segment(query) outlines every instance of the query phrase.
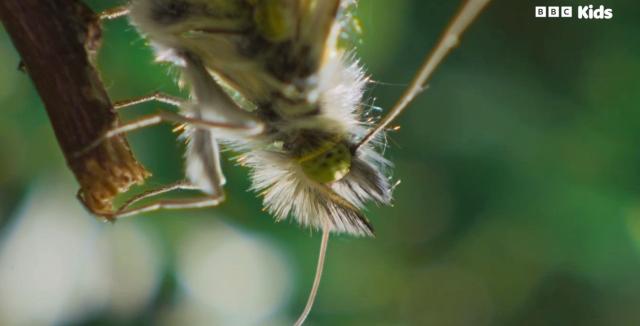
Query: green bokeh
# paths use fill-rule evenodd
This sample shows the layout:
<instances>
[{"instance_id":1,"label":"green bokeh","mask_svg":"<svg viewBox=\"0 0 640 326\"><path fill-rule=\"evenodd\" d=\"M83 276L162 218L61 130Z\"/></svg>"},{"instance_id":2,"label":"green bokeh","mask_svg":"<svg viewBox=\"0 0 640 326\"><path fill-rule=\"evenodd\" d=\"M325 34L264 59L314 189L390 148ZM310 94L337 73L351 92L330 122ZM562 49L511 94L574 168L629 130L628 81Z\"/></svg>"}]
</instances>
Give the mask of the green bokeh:
<instances>
[{"instance_id":1,"label":"green bokeh","mask_svg":"<svg viewBox=\"0 0 640 326\"><path fill-rule=\"evenodd\" d=\"M396 191L394 207L371 207L367 213L378 231L375 239L336 238L330 245L326 273L313 315L313 325L640 325L640 159L640 3L630 0L606 1L602 3L615 11L613 20L534 19L534 6L555 2L494 1L434 77L428 88L398 121L402 131L390 134L387 155L395 164L394 177L402 181ZM27 76L16 69L19 59L5 33L0 33L0 149L0 226L7 224L32 183L48 174L61 174L70 179L41 103ZM357 53L375 82L368 93L379 107L388 108L400 94L458 5L454 1L390 0L362 0L357 11L364 27ZM228 200L213 217L211 211L168 213L150 214L140 222L156 229L167 251L184 236L185 225L209 218L224 218L227 222L274 240L296 262L295 300L287 312L293 316L303 307L316 259L317 239L291 223L275 223L261 208L260 200L248 190L247 169L225 162ZM124 19L106 23L99 68L112 99L122 99L158 90L180 95L169 67L153 63L151 51ZM166 184L181 177L183 144L176 141L168 125L130 135L135 155L155 174L149 185ZM122 114L125 120L159 107L154 103ZM113 4L96 0L89 2L97 11ZM122 323L134 324L151 317L146 314ZM92 322L111 324L108 314Z\"/></svg>"}]
</instances>

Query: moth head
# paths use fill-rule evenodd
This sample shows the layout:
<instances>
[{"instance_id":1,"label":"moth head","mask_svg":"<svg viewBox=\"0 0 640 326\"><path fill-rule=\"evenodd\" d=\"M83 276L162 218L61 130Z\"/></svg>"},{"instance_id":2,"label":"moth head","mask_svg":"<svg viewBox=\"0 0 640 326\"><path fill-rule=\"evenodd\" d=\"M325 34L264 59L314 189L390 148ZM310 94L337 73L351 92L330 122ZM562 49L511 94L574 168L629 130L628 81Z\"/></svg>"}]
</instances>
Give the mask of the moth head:
<instances>
[{"instance_id":1,"label":"moth head","mask_svg":"<svg viewBox=\"0 0 640 326\"><path fill-rule=\"evenodd\" d=\"M334 232L343 232L359 235L372 235L374 230L362 212L366 202L387 205L391 202L392 187L386 174L390 165L370 144L364 145L357 151L353 150L352 136L347 132L328 132L324 130L311 128L294 130L285 136L288 141L275 141L266 149L247 153L238 158L242 164L251 168L252 189L260 192L263 197L265 208L279 220L292 216L301 224L315 228L329 228Z\"/></svg>"},{"instance_id":2,"label":"moth head","mask_svg":"<svg viewBox=\"0 0 640 326\"><path fill-rule=\"evenodd\" d=\"M345 142L338 142L330 140L322 140L317 147L304 152L297 160L302 170L307 177L316 182L323 184L332 183L340 180L346 176L351 169L352 161L352 155L350 150Z\"/></svg>"}]
</instances>

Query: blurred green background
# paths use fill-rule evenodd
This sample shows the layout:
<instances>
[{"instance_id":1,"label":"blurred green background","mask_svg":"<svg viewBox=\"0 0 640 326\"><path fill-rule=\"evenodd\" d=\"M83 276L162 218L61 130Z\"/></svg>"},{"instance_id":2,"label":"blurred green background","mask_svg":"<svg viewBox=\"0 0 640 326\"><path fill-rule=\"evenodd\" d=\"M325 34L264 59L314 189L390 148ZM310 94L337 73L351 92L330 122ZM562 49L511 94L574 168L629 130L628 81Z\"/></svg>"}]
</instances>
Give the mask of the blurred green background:
<instances>
[{"instance_id":1,"label":"blurred green background","mask_svg":"<svg viewBox=\"0 0 640 326\"><path fill-rule=\"evenodd\" d=\"M339 236L330 241L325 276L308 325L640 325L640 48L640 3L630 0L596 2L614 10L613 20L534 19L534 5L588 4L580 2L520 1L494 1L436 74L429 87L400 119L401 132L391 134L387 155L395 164L394 177L403 181L396 191L394 207L371 207L367 213L378 231L375 240ZM27 75L16 70L19 58L4 31L0 35L0 146L3 152L0 161L0 325L290 325L304 305L314 272L319 236L288 222L274 223L254 194L248 191L247 170L225 161L228 200L222 207L197 211L161 212L122 221L114 225L103 224L84 212L74 197L77 185L64 163L41 103ZM393 104L456 8L458 1L390 0L362 0L356 12L364 25L358 52L374 81L369 93L383 109ZM159 91L180 95L168 66L153 63L152 53L125 19L106 23L100 66L109 94L116 100ZM183 144L176 141L169 125L134 133L129 138L137 156L155 176L146 185L150 187L181 179ZM157 110L158 103L124 111L123 120ZM88 1L98 11L121 1Z\"/></svg>"}]
</instances>

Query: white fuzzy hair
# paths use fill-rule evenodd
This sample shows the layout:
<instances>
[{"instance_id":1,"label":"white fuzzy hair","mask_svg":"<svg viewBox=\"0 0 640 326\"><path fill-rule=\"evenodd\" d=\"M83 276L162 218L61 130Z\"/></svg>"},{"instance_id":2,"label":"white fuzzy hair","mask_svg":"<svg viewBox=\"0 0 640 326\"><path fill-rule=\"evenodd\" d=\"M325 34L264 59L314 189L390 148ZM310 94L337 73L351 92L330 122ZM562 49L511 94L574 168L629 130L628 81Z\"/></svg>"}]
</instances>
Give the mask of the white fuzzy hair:
<instances>
[{"instance_id":1,"label":"white fuzzy hair","mask_svg":"<svg viewBox=\"0 0 640 326\"><path fill-rule=\"evenodd\" d=\"M263 197L264 207L280 221L292 216L302 225L317 229L329 228L332 232L359 235L373 235L373 229L361 212L366 202L372 201L378 204L389 204L391 197L390 188L385 173L390 166L390 162L383 158L372 145L364 145L353 155L351 170L343 179L328 185L318 184L306 176L295 158L280 152L265 149L266 143L262 140L255 140L241 144L235 143L236 148L244 152L238 161L251 168L252 190L259 192ZM337 54L329 58L318 73L318 86L321 111L318 116L288 122L287 129L298 129L311 128L320 130L343 131L348 139L358 140L368 129L361 120L361 103L367 80L361 67L349 56Z\"/></svg>"}]
</instances>

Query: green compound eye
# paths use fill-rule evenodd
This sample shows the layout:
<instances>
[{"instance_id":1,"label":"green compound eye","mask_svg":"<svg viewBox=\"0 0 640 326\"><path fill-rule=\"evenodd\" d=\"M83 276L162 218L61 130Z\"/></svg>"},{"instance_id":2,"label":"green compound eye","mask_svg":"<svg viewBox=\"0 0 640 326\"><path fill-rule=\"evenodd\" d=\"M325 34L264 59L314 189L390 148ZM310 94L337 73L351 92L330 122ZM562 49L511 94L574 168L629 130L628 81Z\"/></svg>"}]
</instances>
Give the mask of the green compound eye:
<instances>
[{"instance_id":1,"label":"green compound eye","mask_svg":"<svg viewBox=\"0 0 640 326\"><path fill-rule=\"evenodd\" d=\"M350 151L344 143L340 143L336 144L329 141L326 145L301 157L298 161L305 175L311 179L319 183L329 183L337 181L343 178L350 171L352 156Z\"/></svg>"},{"instance_id":2,"label":"green compound eye","mask_svg":"<svg viewBox=\"0 0 640 326\"><path fill-rule=\"evenodd\" d=\"M281 42L290 39L295 30L296 18L294 9L291 1L285 0L252 0L255 6L254 13L254 21L259 32L265 39L274 42Z\"/></svg>"}]
</instances>

